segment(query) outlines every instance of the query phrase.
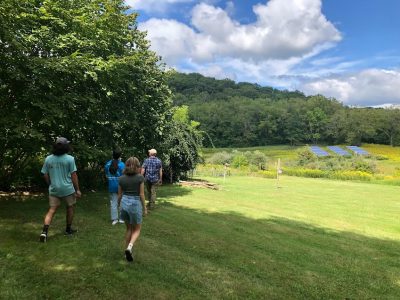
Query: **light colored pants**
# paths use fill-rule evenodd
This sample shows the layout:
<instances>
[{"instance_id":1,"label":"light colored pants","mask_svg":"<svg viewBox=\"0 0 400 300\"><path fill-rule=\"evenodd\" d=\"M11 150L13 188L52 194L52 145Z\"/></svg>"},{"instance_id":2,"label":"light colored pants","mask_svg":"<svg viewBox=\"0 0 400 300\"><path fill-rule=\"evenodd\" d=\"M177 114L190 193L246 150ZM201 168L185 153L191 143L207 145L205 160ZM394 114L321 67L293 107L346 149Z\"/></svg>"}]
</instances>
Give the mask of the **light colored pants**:
<instances>
[{"instance_id":1,"label":"light colored pants","mask_svg":"<svg viewBox=\"0 0 400 300\"><path fill-rule=\"evenodd\" d=\"M110 193L110 202L111 216L111 220L118 220L118 194L116 193Z\"/></svg>"}]
</instances>

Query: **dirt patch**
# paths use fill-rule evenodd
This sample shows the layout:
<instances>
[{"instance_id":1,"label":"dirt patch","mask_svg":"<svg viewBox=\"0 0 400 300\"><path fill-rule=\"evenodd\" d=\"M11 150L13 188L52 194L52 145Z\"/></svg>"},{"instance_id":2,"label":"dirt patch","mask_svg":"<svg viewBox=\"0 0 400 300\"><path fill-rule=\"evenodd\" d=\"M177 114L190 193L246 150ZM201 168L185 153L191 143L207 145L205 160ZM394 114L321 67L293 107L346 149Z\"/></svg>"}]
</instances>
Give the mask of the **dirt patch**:
<instances>
[{"instance_id":1,"label":"dirt patch","mask_svg":"<svg viewBox=\"0 0 400 300\"><path fill-rule=\"evenodd\" d=\"M207 188L215 190L219 190L219 188L217 184L208 182L203 180L201 181L181 181L183 180L179 181L179 185L184 186L196 187L201 188Z\"/></svg>"}]
</instances>

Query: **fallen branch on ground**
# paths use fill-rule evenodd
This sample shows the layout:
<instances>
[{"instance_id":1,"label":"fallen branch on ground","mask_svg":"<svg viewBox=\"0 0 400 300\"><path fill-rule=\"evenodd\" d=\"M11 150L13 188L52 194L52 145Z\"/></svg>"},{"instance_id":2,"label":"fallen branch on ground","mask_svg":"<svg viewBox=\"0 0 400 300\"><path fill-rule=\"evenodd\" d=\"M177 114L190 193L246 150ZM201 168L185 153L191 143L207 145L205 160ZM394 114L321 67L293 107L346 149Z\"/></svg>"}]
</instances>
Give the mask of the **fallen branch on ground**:
<instances>
[{"instance_id":1,"label":"fallen branch on ground","mask_svg":"<svg viewBox=\"0 0 400 300\"><path fill-rule=\"evenodd\" d=\"M217 185L217 184L204 181L179 181L179 185L184 186L198 187L203 188L207 188L217 190L220 188Z\"/></svg>"}]
</instances>

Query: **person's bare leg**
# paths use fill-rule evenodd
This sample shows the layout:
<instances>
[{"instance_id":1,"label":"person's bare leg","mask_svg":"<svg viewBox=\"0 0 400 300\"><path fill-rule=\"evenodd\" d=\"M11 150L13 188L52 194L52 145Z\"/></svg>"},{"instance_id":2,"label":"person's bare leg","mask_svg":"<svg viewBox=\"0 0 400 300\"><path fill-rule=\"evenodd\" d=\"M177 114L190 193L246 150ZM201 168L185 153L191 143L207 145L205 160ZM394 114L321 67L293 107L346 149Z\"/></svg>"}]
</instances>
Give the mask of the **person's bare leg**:
<instances>
[{"instance_id":1,"label":"person's bare leg","mask_svg":"<svg viewBox=\"0 0 400 300\"><path fill-rule=\"evenodd\" d=\"M44 219L44 225L50 225L55 214L59 206L53 206L51 207L50 207Z\"/></svg>"},{"instance_id":2,"label":"person's bare leg","mask_svg":"<svg viewBox=\"0 0 400 300\"><path fill-rule=\"evenodd\" d=\"M67 206L67 211L66 220L67 226L72 224L73 219L74 215L75 205L71 205L73 206Z\"/></svg>"},{"instance_id":3,"label":"person's bare leg","mask_svg":"<svg viewBox=\"0 0 400 300\"><path fill-rule=\"evenodd\" d=\"M132 234L132 225L126 223L127 228L126 235L126 245L125 256L127 260L127 261L131 262L133 261L132 248L133 245L130 243Z\"/></svg>"},{"instance_id":4,"label":"person's bare leg","mask_svg":"<svg viewBox=\"0 0 400 300\"><path fill-rule=\"evenodd\" d=\"M40 242L46 242L47 240L48 230L54 216L57 210L58 206L50 206L49 210L48 211L45 216L44 221L44 225L42 231L39 238Z\"/></svg>"},{"instance_id":5,"label":"person's bare leg","mask_svg":"<svg viewBox=\"0 0 400 300\"><path fill-rule=\"evenodd\" d=\"M130 242L132 233L132 225L127 223L126 222L127 231L126 229L125 240L125 247L127 248Z\"/></svg>"},{"instance_id":6,"label":"person's bare leg","mask_svg":"<svg viewBox=\"0 0 400 300\"><path fill-rule=\"evenodd\" d=\"M140 234L141 228L141 224L135 224L137 225L133 225L133 226L130 239L130 243L133 245L138 238Z\"/></svg>"}]
</instances>

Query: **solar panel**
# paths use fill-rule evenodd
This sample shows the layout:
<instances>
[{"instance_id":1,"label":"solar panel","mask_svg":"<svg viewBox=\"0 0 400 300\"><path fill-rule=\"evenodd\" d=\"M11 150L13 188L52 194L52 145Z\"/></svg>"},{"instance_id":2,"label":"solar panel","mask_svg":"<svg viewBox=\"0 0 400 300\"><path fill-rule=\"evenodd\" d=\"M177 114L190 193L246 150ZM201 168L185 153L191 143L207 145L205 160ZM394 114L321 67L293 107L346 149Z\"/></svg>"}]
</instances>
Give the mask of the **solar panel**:
<instances>
[{"instance_id":1,"label":"solar panel","mask_svg":"<svg viewBox=\"0 0 400 300\"><path fill-rule=\"evenodd\" d=\"M341 156L349 156L352 154L338 146L328 146L327 148L334 152L335 153Z\"/></svg>"},{"instance_id":2,"label":"solar panel","mask_svg":"<svg viewBox=\"0 0 400 300\"><path fill-rule=\"evenodd\" d=\"M345 146L349 149L355 153L359 155L369 155L369 153L365 150L357 146Z\"/></svg>"},{"instance_id":3,"label":"solar panel","mask_svg":"<svg viewBox=\"0 0 400 300\"><path fill-rule=\"evenodd\" d=\"M329 156L329 153L318 146L310 146L311 151L316 155L316 156L321 157Z\"/></svg>"}]
</instances>

